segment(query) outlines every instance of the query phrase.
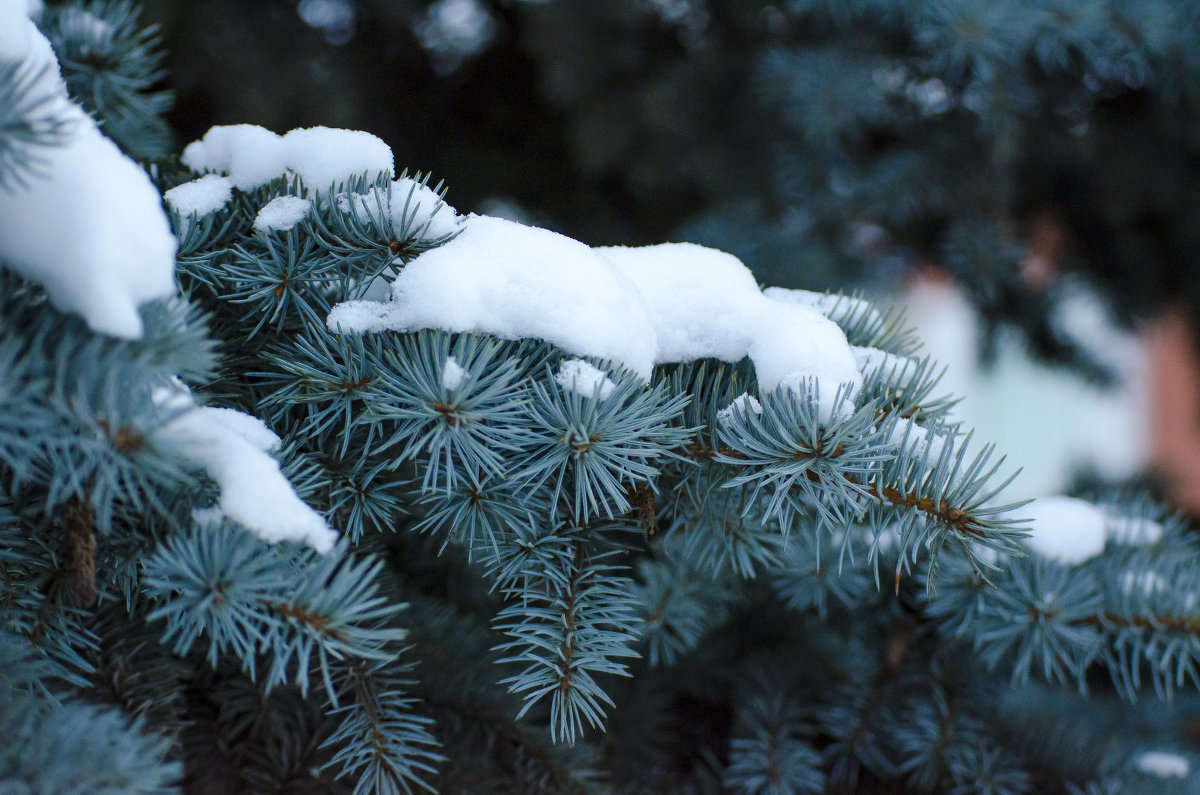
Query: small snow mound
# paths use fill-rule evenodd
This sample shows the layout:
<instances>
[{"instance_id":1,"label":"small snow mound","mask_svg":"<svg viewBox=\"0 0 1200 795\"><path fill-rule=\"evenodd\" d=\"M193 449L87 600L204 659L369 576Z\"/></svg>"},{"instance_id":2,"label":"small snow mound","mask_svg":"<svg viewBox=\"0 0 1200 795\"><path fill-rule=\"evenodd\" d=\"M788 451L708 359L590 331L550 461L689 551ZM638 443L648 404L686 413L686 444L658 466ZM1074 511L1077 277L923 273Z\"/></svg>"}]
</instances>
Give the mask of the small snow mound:
<instances>
[{"instance_id":1,"label":"small snow mound","mask_svg":"<svg viewBox=\"0 0 1200 795\"><path fill-rule=\"evenodd\" d=\"M321 127L295 129L281 136L258 125L213 126L200 140L188 144L182 155L182 162L196 172L219 172L227 175L235 187L245 191L258 187L290 171L298 175L309 191L323 191L365 173L371 181L383 175L391 176L394 171L392 151L382 140L367 132Z\"/></svg>"},{"instance_id":2,"label":"small snow mound","mask_svg":"<svg viewBox=\"0 0 1200 795\"><path fill-rule=\"evenodd\" d=\"M292 229L302 220L308 216L312 206L311 201L297 196L283 195L272 200L263 206L257 214L253 226L255 230L260 232L275 231L286 231Z\"/></svg>"},{"instance_id":3,"label":"small snow mound","mask_svg":"<svg viewBox=\"0 0 1200 795\"><path fill-rule=\"evenodd\" d=\"M601 400L608 398L616 388L615 384L604 372L587 362L577 358L562 362L555 376L555 381L562 387L576 392L590 398L595 397Z\"/></svg>"},{"instance_id":4,"label":"small snow mound","mask_svg":"<svg viewBox=\"0 0 1200 795\"><path fill-rule=\"evenodd\" d=\"M722 424L728 424L733 420L735 413L744 415L748 412L757 415L761 415L763 411L762 405L755 397L743 392L728 405L717 412L717 421Z\"/></svg>"},{"instance_id":5,"label":"small snow mound","mask_svg":"<svg viewBox=\"0 0 1200 795\"><path fill-rule=\"evenodd\" d=\"M421 239L438 239L454 233L459 229L459 220L456 210L451 206L445 203L437 193L426 185L411 178L405 177L392 182L391 214L396 229L403 229L405 220L411 219L411 228Z\"/></svg>"},{"instance_id":6,"label":"small snow mound","mask_svg":"<svg viewBox=\"0 0 1200 795\"><path fill-rule=\"evenodd\" d=\"M467 372L457 361L454 356L448 356L444 364L441 376L442 385L447 389L454 390L460 388L467 376Z\"/></svg>"},{"instance_id":7,"label":"small snow mound","mask_svg":"<svg viewBox=\"0 0 1200 795\"><path fill-rule=\"evenodd\" d=\"M237 410L228 408L206 406L197 409L210 420L218 423L236 433L259 450L266 452L274 452L281 448L281 440L261 419Z\"/></svg>"},{"instance_id":8,"label":"small snow mound","mask_svg":"<svg viewBox=\"0 0 1200 795\"><path fill-rule=\"evenodd\" d=\"M1068 565L1082 563L1103 551L1106 542L1105 523L1106 515L1102 509L1083 500L1062 496L1040 497L1020 509L1016 517L1031 520L1031 535L1026 541L1034 552L1044 558Z\"/></svg>"},{"instance_id":9,"label":"small snow mound","mask_svg":"<svg viewBox=\"0 0 1200 795\"><path fill-rule=\"evenodd\" d=\"M867 300L841 295L833 295L811 291L768 286L763 292L771 300L782 303L811 307L838 324L846 323L851 319L869 318L871 325L882 325L883 317Z\"/></svg>"},{"instance_id":10,"label":"small snow mound","mask_svg":"<svg viewBox=\"0 0 1200 795\"><path fill-rule=\"evenodd\" d=\"M900 386L906 385L911 379L917 368L916 362L911 358L892 354L872 347L850 346L859 371L865 376L878 372L887 377L891 381L898 381Z\"/></svg>"},{"instance_id":11,"label":"small snow mound","mask_svg":"<svg viewBox=\"0 0 1200 795\"><path fill-rule=\"evenodd\" d=\"M280 440L258 419L234 410L212 407L185 408L191 401L190 395L182 389L163 389L154 397L161 406L185 410L155 433L154 440L159 447L206 471L220 489L219 510L266 541L304 541L321 553L329 552L336 540L336 534L319 515L299 498L268 451L277 448Z\"/></svg>"},{"instance_id":12,"label":"small snow mound","mask_svg":"<svg viewBox=\"0 0 1200 795\"><path fill-rule=\"evenodd\" d=\"M221 209L231 200L233 184L229 179L215 174L209 174L191 181L183 183L165 192L164 199L170 208L184 218L193 215L201 216L213 213Z\"/></svg>"},{"instance_id":13,"label":"small snow mound","mask_svg":"<svg viewBox=\"0 0 1200 795\"><path fill-rule=\"evenodd\" d=\"M1190 772L1190 763L1184 756L1174 753L1158 751L1150 751L1139 754L1134 760L1135 766L1142 772L1161 778L1186 778Z\"/></svg>"}]
</instances>

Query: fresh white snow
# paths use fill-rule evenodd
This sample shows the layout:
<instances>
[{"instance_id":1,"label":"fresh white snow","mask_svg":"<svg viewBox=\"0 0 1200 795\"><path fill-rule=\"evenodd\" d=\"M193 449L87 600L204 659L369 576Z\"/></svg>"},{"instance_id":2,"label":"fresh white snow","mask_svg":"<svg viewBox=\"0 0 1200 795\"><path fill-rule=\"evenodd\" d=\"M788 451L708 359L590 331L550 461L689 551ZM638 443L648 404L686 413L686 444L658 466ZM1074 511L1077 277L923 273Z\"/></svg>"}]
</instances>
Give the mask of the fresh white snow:
<instances>
[{"instance_id":1,"label":"fresh white snow","mask_svg":"<svg viewBox=\"0 0 1200 795\"><path fill-rule=\"evenodd\" d=\"M417 232L419 237L426 239L437 239L453 233L458 229L458 215L454 208L443 201L433 189L411 178L405 177L392 182L392 196L390 206L393 222L396 229L404 229L404 220L411 219L411 228Z\"/></svg>"},{"instance_id":2,"label":"fresh white snow","mask_svg":"<svg viewBox=\"0 0 1200 795\"><path fill-rule=\"evenodd\" d=\"M175 294L175 238L170 229L158 192L144 171L100 131L93 119L69 99L50 44L26 15L27 4L18 0L0 0L0 61L25 61L28 69L46 69L32 88L33 95L47 97L55 114L70 125L65 143L37 149L40 161L24 183L0 189L0 259L23 276L42 284L54 305L65 312L79 313L93 330L122 338L139 338L143 330L138 305Z\"/></svg>"},{"instance_id":3,"label":"fresh white snow","mask_svg":"<svg viewBox=\"0 0 1200 795\"><path fill-rule=\"evenodd\" d=\"M208 174L191 181L183 183L165 192L163 197L169 207L185 218L194 215L201 216L213 213L221 209L231 200L233 186L229 179L215 174Z\"/></svg>"},{"instance_id":4,"label":"fresh white snow","mask_svg":"<svg viewBox=\"0 0 1200 795\"><path fill-rule=\"evenodd\" d=\"M329 551L336 540L336 534L321 517L299 498L268 451L278 448L279 439L261 420L231 409L191 406L191 395L180 389L163 389L154 397L161 405L183 411L155 433L154 440L159 447L206 471L220 488L219 509L227 516L269 542L289 540L306 542L320 553Z\"/></svg>"},{"instance_id":5,"label":"fresh white snow","mask_svg":"<svg viewBox=\"0 0 1200 795\"><path fill-rule=\"evenodd\" d=\"M916 371L916 363L913 359L893 354L872 347L851 346L856 365L861 373L866 376L876 372L881 372L889 381L896 382L898 386L905 385Z\"/></svg>"},{"instance_id":6,"label":"fresh white snow","mask_svg":"<svg viewBox=\"0 0 1200 795\"><path fill-rule=\"evenodd\" d=\"M459 388L465 380L467 376L467 372L457 361L455 357L449 356L446 360L443 367L441 378L442 385L447 389L454 390Z\"/></svg>"},{"instance_id":7,"label":"fresh white snow","mask_svg":"<svg viewBox=\"0 0 1200 795\"><path fill-rule=\"evenodd\" d=\"M767 287L763 292L770 299L781 303L812 307L838 324L843 323L852 318L859 319L869 318L873 325L882 324L882 316L867 300L841 295L834 295L804 290L775 287Z\"/></svg>"},{"instance_id":8,"label":"fresh white snow","mask_svg":"<svg viewBox=\"0 0 1200 795\"><path fill-rule=\"evenodd\" d=\"M602 400L608 398L616 388L615 383L601 370L581 359L576 358L562 362L555 376L556 382L562 387L576 392L589 398L596 398Z\"/></svg>"},{"instance_id":9,"label":"fresh white snow","mask_svg":"<svg viewBox=\"0 0 1200 795\"><path fill-rule=\"evenodd\" d=\"M717 421L722 424L730 423L736 414L752 413L756 415L761 415L763 410L761 403L753 396L743 392L728 405L717 412Z\"/></svg>"},{"instance_id":10,"label":"fresh white snow","mask_svg":"<svg viewBox=\"0 0 1200 795\"><path fill-rule=\"evenodd\" d=\"M243 191L250 190L290 171L300 176L308 190L322 192L365 173L371 181L385 174L390 177L394 172L392 151L381 139L367 132L320 127L293 130L281 136L256 125L213 126L200 140L187 145L182 155L182 162L196 172L215 172L227 175L235 187Z\"/></svg>"},{"instance_id":11,"label":"fresh white snow","mask_svg":"<svg viewBox=\"0 0 1200 795\"><path fill-rule=\"evenodd\" d=\"M310 200L290 195L283 195L271 200L260 209L255 218L253 228L258 232L279 231L286 231L293 228L310 213L312 205Z\"/></svg>"},{"instance_id":12,"label":"fresh white snow","mask_svg":"<svg viewBox=\"0 0 1200 795\"><path fill-rule=\"evenodd\" d=\"M907 449L911 451L915 459L922 460L927 460L932 467L939 460L943 453L947 442L944 437L931 433L925 428L908 418L900 418L895 421L887 442L898 447L907 441Z\"/></svg>"},{"instance_id":13,"label":"fresh white snow","mask_svg":"<svg viewBox=\"0 0 1200 795\"><path fill-rule=\"evenodd\" d=\"M366 193L347 193L339 195L336 200L338 208L344 212L353 210L358 219L364 223L380 215L380 210L388 215L397 234L405 232L421 239L437 239L453 233L458 229L458 217L454 208L443 201L433 189L411 178L405 177L392 182L390 201L373 187L368 189Z\"/></svg>"},{"instance_id":14,"label":"fresh white snow","mask_svg":"<svg viewBox=\"0 0 1200 795\"><path fill-rule=\"evenodd\" d=\"M1134 763L1137 768L1145 773L1162 778L1186 778L1190 772L1190 764L1187 758L1179 754L1160 751L1148 751L1140 754L1134 759Z\"/></svg>"},{"instance_id":15,"label":"fresh white snow","mask_svg":"<svg viewBox=\"0 0 1200 795\"><path fill-rule=\"evenodd\" d=\"M1016 512L1015 517L1030 520L1031 532L1026 542L1035 553L1047 559L1070 565L1084 562L1103 551L1106 541L1106 513L1100 508L1083 500L1062 496L1050 496L1037 498Z\"/></svg>"},{"instance_id":16,"label":"fresh white snow","mask_svg":"<svg viewBox=\"0 0 1200 795\"><path fill-rule=\"evenodd\" d=\"M458 237L413 259L396 277L390 302L353 301L335 306L327 322L337 334L432 328L486 333L509 339L539 337L572 353L614 360L648 380L654 364L711 357L733 362L750 356L763 392L814 384L819 394L819 416L829 419L840 387L854 394L863 381L844 334L837 325L810 307L767 299L743 264L732 255L690 244L667 244L638 248L592 248L559 234L497 218L472 215L460 222Z\"/></svg>"}]
</instances>

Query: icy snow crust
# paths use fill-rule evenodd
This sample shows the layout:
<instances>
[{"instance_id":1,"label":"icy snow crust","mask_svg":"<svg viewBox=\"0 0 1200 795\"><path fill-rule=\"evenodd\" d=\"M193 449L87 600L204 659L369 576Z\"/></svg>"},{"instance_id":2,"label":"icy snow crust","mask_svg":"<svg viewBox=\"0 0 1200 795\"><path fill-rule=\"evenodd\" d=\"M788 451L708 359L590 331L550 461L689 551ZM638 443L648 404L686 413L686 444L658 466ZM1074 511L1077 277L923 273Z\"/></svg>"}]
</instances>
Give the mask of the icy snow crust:
<instances>
[{"instance_id":1,"label":"icy snow crust","mask_svg":"<svg viewBox=\"0 0 1200 795\"><path fill-rule=\"evenodd\" d=\"M93 119L69 99L49 42L26 16L26 3L0 0L0 62L24 62L30 71L46 70L34 85L31 96L51 97L55 114L71 126L64 144L37 148L41 162L28 179L0 191L0 260L27 278L42 284L54 305L62 311L80 314L93 330L121 338L139 338L143 330L138 305L175 294L175 243L157 190L143 170L100 131Z\"/></svg>"},{"instance_id":2,"label":"icy snow crust","mask_svg":"<svg viewBox=\"0 0 1200 795\"><path fill-rule=\"evenodd\" d=\"M654 365L710 357L732 362L750 356L763 392L789 387L799 392L808 381L817 385L820 416L830 418L840 386L852 397L863 381L842 329L811 306L772 300L762 293L746 266L729 254L690 244L666 244L637 248L592 248L563 235L497 218L471 215L459 223L460 234L448 243L419 255L398 273L389 302L355 301L334 306L327 323L337 334L438 329L460 332L481 332L508 339L535 338L546 340L573 354L615 360L648 381ZM839 410L848 413L853 405L847 400Z\"/></svg>"},{"instance_id":3,"label":"icy snow crust","mask_svg":"<svg viewBox=\"0 0 1200 795\"><path fill-rule=\"evenodd\" d=\"M392 176L394 169L392 151L382 140L367 132L318 127L293 130L282 136L256 125L213 126L201 140L188 144L182 155L182 162L194 171L226 174L237 189L248 191L290 171L298 175L309 190L323 191L364 173L372 180L382 175Z\"/></svg>"}]
</instances>

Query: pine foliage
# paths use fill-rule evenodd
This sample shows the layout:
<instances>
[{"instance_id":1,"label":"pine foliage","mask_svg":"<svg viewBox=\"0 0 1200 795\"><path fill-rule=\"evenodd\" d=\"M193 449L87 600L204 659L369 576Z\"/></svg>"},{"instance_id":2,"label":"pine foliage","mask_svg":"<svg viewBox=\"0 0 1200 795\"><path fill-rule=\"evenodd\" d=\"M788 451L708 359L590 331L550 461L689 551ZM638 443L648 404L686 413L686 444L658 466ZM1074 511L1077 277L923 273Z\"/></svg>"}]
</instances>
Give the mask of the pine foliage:
<instances>
[{"instance_id":1,"label":"pine foliage","mask_svg":"<svg viewBox=\"0 0 1200 795\"><path fill-rule=\"evenodd\" d=\"M392 219L390 179L318 187L282 177L203 217L174 215L181 296L144 306L142 339L109 339L54 308L38 285L0 270L0 728L0 788L40 792L458 792L865 791L968 792L1133 791L1147 782L1146 752L1189 750L1183 726L1196 709L1200 669L1200 550L1188 526L1135 495L1100 496L1112 527L1104 552L1073 565L1030 554L1019 512L1002 495L1011 467L950 420L933 364L900 319L847 295L822 305L853 344L873 349L859 393L838 392L838 409L822 419L815 385L760 393L750 361L662 364L647 384L615 362L589 359L612 379L608 397L566 389L554 375L567 353L546 342L435 330L338 336L324 322L333 304L358 297L449 237L430 238L414 208ZM296 490L344 536L327 554L293 542L267 543L216 510L216 484L170 455L159 435L179 414L155 392L184 382L210 404L251 411L285 440L277 456ZM44 17L70 86L131 154L162 154L160 53L127 2L89 2L58 7ZM931 4L921 12L923 36L948 74L988 76L1014 21L988 6ZM54 129L18 67L0 69L0 190L37 178L36 149L55 146ZM312 213L288 231L254 229L258 208L281 195L314 196ZM163 190L192 176L171 159L152 169ZM800 111L846 119L833 94ZM832 23L870 3L822 7ZM376 212L361 212L342 196L376 197ZM1155 786L1191 785L1166 776Z\"/></svg>"}]
</instances>

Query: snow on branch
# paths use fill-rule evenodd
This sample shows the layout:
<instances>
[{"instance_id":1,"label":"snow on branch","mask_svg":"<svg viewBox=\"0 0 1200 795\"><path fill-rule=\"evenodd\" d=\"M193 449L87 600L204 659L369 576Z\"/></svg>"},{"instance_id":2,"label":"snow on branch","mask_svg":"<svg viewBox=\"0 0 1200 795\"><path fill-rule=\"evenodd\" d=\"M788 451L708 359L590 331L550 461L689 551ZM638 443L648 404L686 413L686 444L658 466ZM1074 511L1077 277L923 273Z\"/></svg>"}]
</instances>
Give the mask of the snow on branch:
<instances>
[{"instance_id":1,"label":"snow on branch","mask_svg":"<svg viewBox=\"0 0 1200 795\"><path fill-rule=\"evenodd\" d=\"M556 344L572 354L614 360L648 380L655 365L710 357L735 362L749 355L764 393L787 387L802 393L815 384L822 420L833 416L839 387L847 384L851 395L861 387L862 377L843 331L832 321L810 306L770 299L758 286L749 270L733 255L691 244L666 244L637 248L593 248L563 235L497 218L473 215L462 220L458 237L420 255L402 269L393 284L390 302L354 301L334 306L327 323L337 333L439 329L462 332L481 332L508 339L537 338ZM852 411L852 401L843 400L839 411Z\"/></svg>"},{"instance_id":2,"label":"snow on branch","mask_svg":"<svg viewBox=\"0 0 1200 795\"><path fill-rule=\"evenodd\" d=\"M287 540L306 542L320 553L328 553L336 540L336 534L319 515L299 498L269 452L279 448L280 440L261 420L233 409L196 406L185 391L163 390L155 398L164 407L183 411L155 434L155 441L160 447L205 470L220 487L220 509L227 516L270 543Z\"/></svg>"},{"instance_id":3,"label":"snow on branch","mask_svg":"<svg viewBox=\"0 0 1200 795\"><path fill-rule=\"evenodd\" d=\"M69 98L50 44L27 17L24 0L0 0L0 63L21 63L38 76L28 87L29 95L41 99L38 107L50 107L64 124L62 139L39 150L40 163L26 181L0 189L0 262L43 286L56 308L80 314L93 330L123 338L139 338L143 331L138 305L175 294L175 243L157 190L143 170L98 129L97 123Z\"/></svg>"}]
</instances>

